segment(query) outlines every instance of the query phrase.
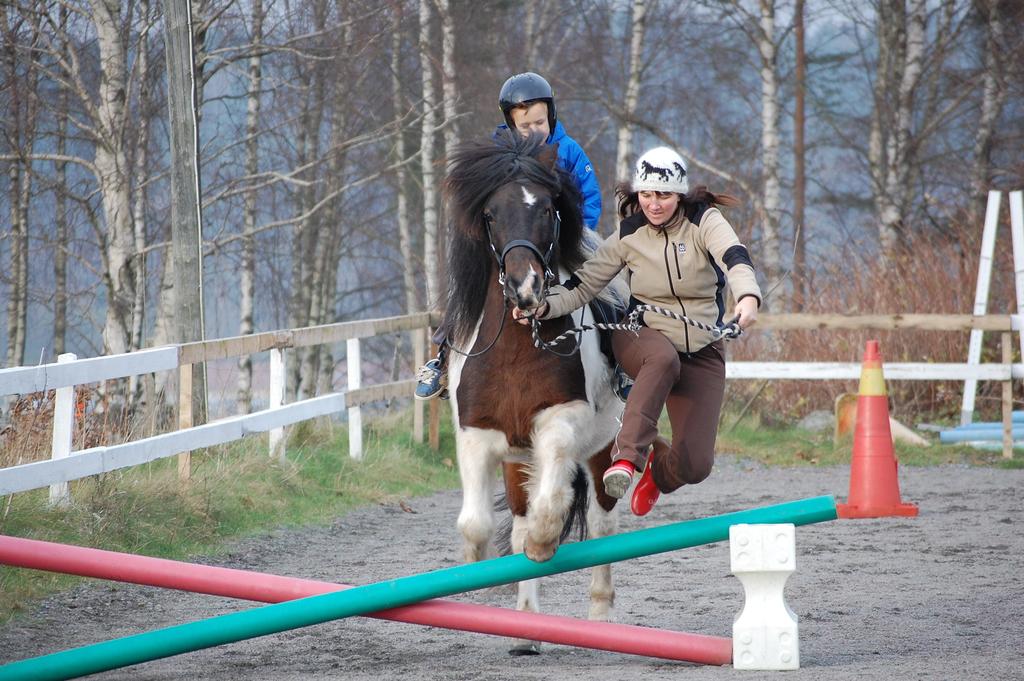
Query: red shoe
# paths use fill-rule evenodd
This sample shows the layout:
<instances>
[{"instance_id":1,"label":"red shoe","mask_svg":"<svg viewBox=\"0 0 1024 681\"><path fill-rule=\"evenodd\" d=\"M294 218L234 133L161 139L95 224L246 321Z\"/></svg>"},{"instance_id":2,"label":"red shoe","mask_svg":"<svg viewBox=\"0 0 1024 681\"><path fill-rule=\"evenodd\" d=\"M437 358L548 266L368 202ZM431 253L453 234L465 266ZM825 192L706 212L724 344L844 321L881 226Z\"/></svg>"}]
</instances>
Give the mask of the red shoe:
<instances>
[{"instance_id":1,"label":"red shoe","mask_svg":"<svg viewBox=\"0 0 1024 681\"><path fill-rule=\"evenodd\" d=\"M661 492L654 483L652 474L655 451L659 449L663 450L669 446L659 437L649 455L645 468L634 490L631 500L631 509L634 515L643 516L649 513L660 497Z\"/></svg>"},{"instance_id":2,"label":"red shoe","mask_svg":"<svg viewBox=\"0 0 1024 681\"><path fill-rule=\"evenodd\" d=\"M622 498L625 494L629 487L636 469L632 463L624 459L621 459L614 462L605 472L602 479L605 491L608 495L616 499Z\"/></svg>"}]
</instances>

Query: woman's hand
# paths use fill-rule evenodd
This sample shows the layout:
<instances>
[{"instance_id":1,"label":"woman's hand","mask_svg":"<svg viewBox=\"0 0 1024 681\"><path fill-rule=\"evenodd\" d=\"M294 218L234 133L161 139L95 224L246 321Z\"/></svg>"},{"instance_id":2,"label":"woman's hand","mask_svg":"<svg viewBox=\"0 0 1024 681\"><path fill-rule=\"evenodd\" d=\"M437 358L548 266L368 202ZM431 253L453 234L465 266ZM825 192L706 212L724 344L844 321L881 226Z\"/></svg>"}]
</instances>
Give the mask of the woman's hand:
<instances>
[{"instance_id":1,"label":"woman's hand","mask_svg":"<svg viewBox=\"0 0 1024 681\"><path fill-rule=\"evenodd\" d=\"M531 317L543 318L543 316L548 312L548 304L545 302L539 306L531 310L524 310L517 307L512 309L512 318L519 323L525 325L529 325L531 322Z\"/></svg>"},{"instance_id":2,"label":"woman's hand","mask_svg":"<svg viewBox=\"0 0 1024 681\"><path fill-rule=\"evenodd\" d=\"M741 329L746 329L756 323L758 314L759 301L752 295L744 296L736 305L733 313Z\"/></svg>"}]
</instances>

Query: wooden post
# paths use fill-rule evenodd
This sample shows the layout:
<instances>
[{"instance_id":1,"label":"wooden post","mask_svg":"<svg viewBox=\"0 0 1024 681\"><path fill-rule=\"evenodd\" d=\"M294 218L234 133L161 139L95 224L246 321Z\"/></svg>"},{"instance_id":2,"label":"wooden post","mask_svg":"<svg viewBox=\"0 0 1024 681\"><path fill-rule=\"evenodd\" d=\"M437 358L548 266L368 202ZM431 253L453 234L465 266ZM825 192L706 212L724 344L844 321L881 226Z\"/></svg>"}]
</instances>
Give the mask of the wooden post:
<instances>
[{"instance_id":1,"label":"wooden post","mask_svg":"<svg viewBox=\"0 0 1024 681\"><path fill-rule=\"evenodd\" d=\"M1010 218L1014 268L1014 276L1016 299L1016 310L1019 315L1024 315L1024 192L1018 190L1009 193ZM1024 361L1024 330L1018 330L1018 336L1021 354L1021 361Z\"/></svg>"},{"instance_id":2,"label":"wooden post","mask_svg":"<svg viewBox=\"0 0 1024 681\"><path fill-rule=\"evenodd\" d=\"M983 231L973 315L980 316L986 313L993 261L995 240L1001 195L1000 191L989 191L988 201ZM977 379L965 380L960 422L962 426L968 424L973 420L973 415L977 384ZM972 329L970 336L967 364L979 365L981 356L983 333L982 329Z\"/></svg>"},{"instance_id":3,"label":"wooden post","mask_svg":"<svg viewBox=\"0 0 1024 681\"><path fill-rule=\"evenodd\" d=\"M350 457L361 461L363 454L361 407L357 406L351 406L347 408L349 428L349 447ZM361 370L360 347L358 338L347 339L347 358L348 390L355 390L361 388Z\"/></svg>"},{"instance_id":4,"label":"wooden post","mask_svg":"<svg viewBox=\"0 0 1024 681\"><path fill-rule=\"evenodd\" d=\"M72 436L74 428L75 412L75 385L56 389L54 409L51 459L56 460L69 456L72 448ZM49 485L49 502L50 506L64 507L70 505L70 494L67 481ZM57 363L65 363L75 361L78 357L72 353L66 353L58 356Z\"/></svg>"},{"instance_id":5,"label":"wooden post","mask_svg":"<svg viewBox=\"0 0 1024 681\"><path fill-rule=\"evenodd\" d=\"M286 374L285 353L283 349L275 348L270 350L270 364L268 408L275 409L283 406L286 384ZM269 455L273 458L277 457L282 464L286 460L284 428L276 428L269 431Z\"/></svg>"},{"instance_id":6,"label":"wooden post","mask_svg":"<svg viewBox=\"0 0 1024 681\"><path fill-rule=\"evenodd\" d=\"M414 412L413 435L415 443L420 444L424 443L424 404L422 400L413 399ZM425 329L417 329L412 331L412 338L414 353L414 365L417 369L425 363L425 336L427 332Z\"/></svg>"},{"instance_id":7,"label":"wooden post","mask_svg":"<svg viewBox=\"0 0 1024 681\"><path fill-rule=\"evenodd\" d=\"M440 405L437 399L429 401L429 423L428 444L435 451L439 450L440 445L439 440L439 435Z\"/></svg>"},{"instance_id":8,"label":"wooden post","mask_svg":"<svg viewBox=\"0 0 1024 681\"><path fill-rule=\"evenodd\" d=\"M436 398L429 401L429 415L428 442L430 447L435 451L439 450L439 399ZM438 349L435 344L431 343L431 349L435 357Z\"/></svg>"},{"instance_id":9,"label":"wooden post","mask_svg":"<svg viewBox=\"0 0 1024 681\"><path fill-rule=\"evenodd\" d=\"M1012 378L1008 377L1002 384L1002 406L1003 428L1003 459L1013 459L1013 424L1012 417L1013 407ZM1012 338L1012 332L1002 332L1001 337L1002 363L1011 366L1013 357Z\"/></svg>"},{"instance_id":10,"label":"wooden post","mask_svg":"<svg viewBox=\"0 0 1024 681\"><path fill-rule=\"evenodd\" d=\"M193 427L193 364L182 364L179 368L178 429L183 430ZM178 473L180 481L188 481L190 477L190 450L178 454Z\"/></svg>"}]
</instances>

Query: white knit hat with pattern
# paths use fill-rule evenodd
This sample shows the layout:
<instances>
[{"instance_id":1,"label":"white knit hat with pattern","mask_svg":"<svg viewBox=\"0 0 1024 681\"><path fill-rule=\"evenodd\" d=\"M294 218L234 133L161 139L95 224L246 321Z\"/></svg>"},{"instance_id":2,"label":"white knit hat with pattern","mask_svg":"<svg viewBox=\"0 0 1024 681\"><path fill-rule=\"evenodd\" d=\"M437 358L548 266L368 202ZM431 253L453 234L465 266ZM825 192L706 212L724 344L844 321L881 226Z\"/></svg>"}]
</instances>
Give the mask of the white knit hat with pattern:
<instances>
[{"instance_id":1,"label":"white knit hat with pattern","mask_svg":"<svg viewBox=\"0 0 1024 681\"><path fill-rule=\"evenodd\" d=\"M685 162L679 154L667 147L656 147L646 152L637 160L632 183L633 192L647 191L668 192L686 194L689 189Z\"/></svg>"}]
</instances>

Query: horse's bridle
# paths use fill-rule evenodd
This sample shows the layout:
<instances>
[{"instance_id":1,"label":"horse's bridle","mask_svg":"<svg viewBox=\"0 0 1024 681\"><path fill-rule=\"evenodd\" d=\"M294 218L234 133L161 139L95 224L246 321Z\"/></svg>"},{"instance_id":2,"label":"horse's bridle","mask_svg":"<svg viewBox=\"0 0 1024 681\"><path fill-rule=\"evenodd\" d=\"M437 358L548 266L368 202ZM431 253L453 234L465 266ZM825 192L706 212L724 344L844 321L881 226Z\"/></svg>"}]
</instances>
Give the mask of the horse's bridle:
<instances>
[{"instance_id":1,"label":"horse's bridle","mask_svg":"<svg viewBox=\"0 0 1024 681\"><path fill-rule=\"evenodd\" d=\"M544 288L545 292L555 277L550 267L550 262L555 246L559 242L561 221L559 212L555 209L553 219L553 236L546 252L542 254L540 250L532 241L525 239L516 239L506 243L500 254L495 246L491 230L491 218L485 215L483 219L488 238L488 245L497 262L499 270L498 279L499 284L504 287L506 279L505 264L505 259L510 251L515 248L526 248L534 253L542 263L544 267Z\"/></svg>"},{"instance_id":2,"label":"horse's bridle","mask_svg":"<svg viewBox=\"0 0 1024 681\"><path fill-rule=\"evenodd\" d=\"M498 282L502 288L503 300L503 310L498 330L495 336L487 346L478 352L467 352L460 350L449 343L449 348L453 351L468 358L478 356L487 352L495 345L503 330L509 307L509 300L505 290L506 275L505 266L505 258L511 250L518 247L526 248L534 253L540 260L544 267L544 277L543 292L546 293L551 283L555 280L555 276L550 267L550 263L555 246L559 242L561 221L559 212L555 209L553 219L553 236L546 252L542 254L540 250L532 241L525 239L516 239L509 242L505 245L500 254L495 246L491 230L491 217L484 215L483 220L487 234L489 247L497 262L499 271Z\"/></svg>"}]
</instances>

